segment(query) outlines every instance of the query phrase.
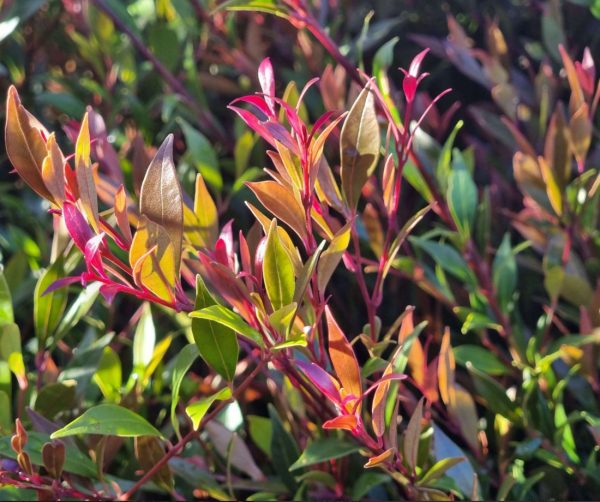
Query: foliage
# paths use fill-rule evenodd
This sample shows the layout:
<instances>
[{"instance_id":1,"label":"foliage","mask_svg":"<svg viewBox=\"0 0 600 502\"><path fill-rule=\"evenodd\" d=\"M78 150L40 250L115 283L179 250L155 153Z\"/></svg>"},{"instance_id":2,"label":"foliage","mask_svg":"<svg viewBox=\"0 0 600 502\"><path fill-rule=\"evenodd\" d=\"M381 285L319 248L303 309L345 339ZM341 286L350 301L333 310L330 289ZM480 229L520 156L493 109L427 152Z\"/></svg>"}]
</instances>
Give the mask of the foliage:
<instances>
[{"instance_id":1,"label":"foliage","mask_svg":"<svg viewBox=\"0 0 600 502\"><path fill-rule=\"evenodd\" d=\"M198 0L62 1L0 4L0 59L6 84L5 168L0 181L0 499L126 499L155 497L266 500L309 499L595 499L600 491L597 454L600 447L599 371L600 275L597 115L600 92L593 54L598 45L597 3L555 0L518 10L511 2L452 2L442 28L428 5L379 6L361 25L334 15L335 2L231 1L218 5Z\"/></svg>"}]
</instances>

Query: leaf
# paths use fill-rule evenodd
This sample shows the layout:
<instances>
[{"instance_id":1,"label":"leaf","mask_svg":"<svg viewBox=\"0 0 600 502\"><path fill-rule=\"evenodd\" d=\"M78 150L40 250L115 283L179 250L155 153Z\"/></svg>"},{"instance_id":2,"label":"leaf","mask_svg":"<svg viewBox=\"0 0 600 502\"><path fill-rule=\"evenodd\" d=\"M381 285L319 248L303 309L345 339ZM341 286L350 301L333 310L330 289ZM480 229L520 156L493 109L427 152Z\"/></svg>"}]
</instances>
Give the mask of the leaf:
<instances>
[{"instance_id":1,"label":"leaf","mask_svg":"<svg viewBox=\"0 0 600 502\"><path fill-rule=\"evenodd\" d=\"M194 430L198 430L202 420L212 403L217 400L221 400L222 401L230 399L232 395L230 387L225 387L214 394L205 398L202 398L186 407L186 412L192 421Z\"/></svg>"},{"instance_id":2,"label":"leaf","mask_svg":"<svg viewBox=\"0 0 600 502\"><path fill-rule=\"evenodd\" d=\"M516 420L516 406L509 398L504 388L495 380L488 375L478 369L469 361L466 366L473 379L476 391L487 403L487 407L495 413L497 413L512 421Z\"/></svg>"},{"instance_id":3,"label":"leaf","mask_svg":"<svg viewBox=\"0 0 600 502\"><path fill-rule=\"evenodd\" d=\"M404 436L404 456L409 467L410 467L414 473L417 465L418 448L419 446L423 415L423 406L425 398L421 398L412 415L406 428Z\"/></svg>"},{"instance_id":4,"label":"leaf","mask_svg":"<svg viewBox=\"0 0 600 502\"><path fill-rule=\"evenodd\" d=\"M572 151L577 161L580 172L584 169L585 159L591 144L593 129L592 123L589 117L589 106L585 103L582 104L572 116L569 122L569 132L568 136Z\"/></svg>"},{"instance_id":5,"label":"leaf","mask_svg":"<svg viewBox=\"0 0 600 502\"><path fill-rule=\"evenodd\" d=\"M122 184L114 196L114 208L117 224L124 237L126 242L131 243L132 236L127 209L127 195L124 187Z\"/></svg>"},{"instance_id":6,"label":"leaf","mask_svg":"<svg viewBox=\"0 0 600 502\"><path fill-rule=\"evenodd\" d=\"M237 433L232 432L227 429L217 421L210 421L205 425L205 429L209 436L213 445L220 455L226 459L237 469L249 475L252 480L259 481L266 479L264 475L253 459L248 448Z\"/></svg>"},{"instance_id":7,"label":"leaf","mask_svg":"<svg viewBox=\"0 0 600 502\"><path fill-rule=\"evenodd\" d=\"M380 472L367 471L362 473L355 482L352 489L352 500L363 500L365 497L372 489L392 480L388 474Z\"/></svg>"},{"instance_id":8,"label":"leaf","mask_svg":"<svg viewBox=\"0 0 600 502\"><path fill-rule=\"evenodd\" d=\"M465 367L469 363L484 373L497 376L503 375L507 373L507 368L495 355L485 348L475 345L461 345L453 348L453 353L457 363Z\"/></svg>"},{"instance_id":9,"label":"leaf","mask_svg":"<svg viewBox=\"0 0 600 502\"><path fill-rule=\"evenodd\" d=\"M177 436L181 439L181 436L179 430L179 421L176 415L176 411L179 400L180 388L186 374L198 356L198 348L193 344L188 344L181 350L174 360L173 365L171 388L171 407L170 414L171 422Z\"/></svg>"},{"instance_id":10,"label":"leaf","mask_svg":"<svg viewBox=\"0 0 600 502\"><path fill-rule=\"evenodd\" d=\"M12 299L9 287L5 277L4 269L0 267L0 325L14 322L14 316L12 303Z\"/></svg>"},{"instance_id":11,"label":"leaf","mask_svg":"<svg viewBox=\"0 0 600 502\"><path fill-rule=\"evenodd\" d=\"M58 413L65 411L70 412L76 405L76 386L74 380L70 380L62 382L57 382L48 384L41 389L35 401L34 410L49 420L53 420Z\"/></svg>"},{"instance_id":12,"label":"leaf","mask_svg":"<svg viewBox=\"0 0 600 502\"><path fill-rule=\"evenodd\" d=\"M42 177L45 185L52 195L55 203L60 207L65 199L65 178L64 173L65 159L56 141L55 134L53 133L47 138L46 146L48 153L43 162L42 167Z\"/></svg>"},{"instance_id":13,"label":"leaf","mask_svg":"<svg viewBox=\"0 0 600 502\"><path fill-rule=\"evenodd\" d=\"M36 192L44 198L54 202L53 197L45 185L42 178L42 166L47 153L45 138L49 135L46 130L22 105L16 88L12 85L7 92L5 138L6 152L11 163L23 180Z\"/></svg>"},{"instance_id":14,"label":"leaf","mask_svg":"<svg viewBox=\"0 0 600 502\"><path fill-rule=\"evenodd\" d=\"M279 416L272 404L268 404L268 408L271 424L272 433L270 445L270 453L273 467L278 476L291 492L295 492L298 486L294 476L290 472L290 468L299 456L300 452L294 439L289 432L285 429Z\"/></svg>"},{"instance_id":15,"label":"leaf","mask_svg":"<svg viewBox=\"0 0 600 502\"><path fill-rule=\"evenodd\" d=\"M501 244L498 248L493 262L492 275L493 282L501 308L506 312L507 307L512 299L517 283L517 267L515 257L511 247L510 234L506 233Z\"/></svg>"},{"instance_id":16,"label":"leaf","mask_svg":"<svg viewBox=\"0 0 600 502\"><path fill-rule=\"evenodd\" d=\"M311 256L303 266L296 282L295 287L293 301L294 302L299 305L307 289L319 261L322 252L327 242L323 240L312 254Z\"/></svg>"},{"instance_id":17,"label":"leaf","mask_svg":"<svg viewBox=\"0 0 600 502\"><path fill-rule=\"evenodd\" d=\"M571 172L571 162L570 137L568 126L566 122L562 106L558 104L551 118L546 135L544 145L544 158L552 173L555 181L561 193L563 192L570 178Z\"/></svg>"},{"instance_id":18,"label":"leaf","mask_svg":"<svg viewBox=\"0 0 600 502\"><path fill-rule=\"evenodd\" d=\"M385 410L388 393L390 388L391 380L385 380L380 382L374 394L372 402L372 424L375 435L380 438L385 434ZM381 377L385 377L393 372L393 365L390 361Z\"/></svg>"},{"instance_id":19,"label":"leaf","mask_svg":"<svg viewBox=\"0 0 600 502\"><path fill-rule=\"evenodd\" d=\"M140 466L145 473L149 471L165 456L165 451L162 442L157 438L153 436L139 436L134 438L134 454ZM168 463L164 463L152 477L152 481L162 488L169 492L173 491L174 487L173 477L170 469Z\"/></svg>"},{"instance_id":20,"label":"leaf","mask_svg":"<svg viewBox=\"0 0 600 502\"><path fill-rule=\"evenodd\" d=\"M325 309L328 331L328 335L329 355L337 376L346 392L358 399L362 394L362 388L359 365L352 347L336 322L328 306ZM359 405L358 411L361 410Z\"/></svg>"},{"instance_id":21,"label":"leaf","mask_svg":"<svg viewBox=\"0 0 600 502\"><path fill-rule=\"evenodd\" d=\"M389 448L382 453L376 456L371 457L368 461L364 466L365 469L376 467L383 464L394 456L395 450L394 448Z\"/></svg>"},{"instance_id":22,"label":"leaf","mask_svg":"<svg viewBox=\"0 0 600 502\"><path fill-rule=\"evenodd\" d=\"M562 216L563 206L563 195L558 180L557 180L553 171L544 158L540 156L538 158L538 162L546 189L546 193L552 208L558 216Z\"/></svg>"},{"instance_id":23,"label":"leaf","mask_svg":"<svg viewBox=\"0 0 600 502\"><path fill-rule=\"evenodd\" d=\"M218 234L218 211L213 199L208 191L202 175L198 174L196 178L194 206L194 213L198 221L198 228L196 229L200 235L204 247L212 248L217 240Z\"/></svg>"},{"instance_id":24,"label":"leaf","mask_svg":"<svg viewBox=\"0 0 600 502\"><path fill-rule=\"evenodd\" d=\"M348 223L339 230L331 241L326 250L322 253L318 263L317 274L318 289L323 294L335 270L339 264L350 242L351 230L351 223Z\"/></svg>"},{"instance_id":25,"label":"leaf","mask_svg":"<svg viewBox=\"0 0 600 502\"><path fill-rule=\"evenodd\" d=\"M379 127L376 116L374 96L369 83L358 96L344 122L340 136L341 174L342 190L349 208L354 211L358 203L362 189L375 167L378 159L381 140Z\"/></svg>"},{"instance_id":26,"label":"leaf","mask_svg":"<svg viewBox=\"0 0 600 502\"><path fill-rule=\"evenodd\" d=\"M453 153L453 167L449 177L447 195L448 205L452 216L461 234L466 237L470 236L473 227L477 206L477 188L470 174L460 151L456 148Z\"/></svg>"},{"instance_id":27,"label":"leaf","mask_svg":"<svg viewBox=\"0 0 600 502\"><path fill-rule=\"evenodd\" d=\"M466 460L453 466L446 471L446 475L453 479L457 486L466 497L470 497L473 492L474 484L478 479L470 463ZM464 452L435 424L433 424L434 456L438 462L448 458L466 458Z\"/></svg>"},{"instance_id":28,"label":"leaf","mask_svg":"<svg viewBox=\"0 0 600 502\"><path fill-rule=\"evenodd\" d=\"M418 484L420 486L426 486L432 484L433 482L446 474L446 472L454 466L466 460L465 458L459 457L449 457L438 461L419 479Z\"/></svg>"},{"instance_id":29,"label":"leaf","mask_svg":"<svg viewBox=\"0 0 600 502\"><path fill-rule=\"evenodd\" d=\"M79 294L76 299L61 318L60 322L54 334L54 343L63 338L71 329L75 327L80 320L88 313L99 294L102 283L98 282L93 282L95 283L88 284Z\"/></svg>"},{"instance_id":30,"label":"leaf","mask_svg":"<svg viewBox=\"0 0 600 502\"><path fill-rule=\"evenodd\" d=\"M297 470L305 467L327 461L344 457L356 452L360 449L358 445L336 438L320 438L310 443L300 456L289 469L291 471Z\"/></svg>"},{"instance_id":31,"label":"leaf","mask_svg":"<svg viewBox=\"0 0 600 502\"><path fill-rule=\"evenodd\" d=\"M274 310L276 311L292 303L294 295L295 280L294 275L294 270L292 262L280 241L277 229L277 221L274 219L271 224L267 237L263 266L263 272L265 288Z\"/></svg>"},{"instance_id":32,"label":"leaf","mask_svg":"<svg viewBox=\"0 0 600 502\"><path fill-rule=\"evenodd\" d=\"M174 290L177 279L177 270L174 246L169 236L164 228L142 215L139 220L138 227L133 239L129 252L130 264L133 270L134 279L137 285L145 288L163 300L170 303L174 300Z\"/></svg>"},{"instance_id":33,"label":"leaf","mask_svg":"<svg viewBox=\"0 0 600 502\"><path fill-rule=\"evenodd\" d=\"M56 281L62 277L64 273L63 268L63 259L59 258L41 275L36 285L34 293L34 326L36 335L40 347L45 347L49 336L53 334L60 321L67 302L67 292L66 288L57 289L49 293L44 294L47 289Z\"/></svg>"},{"instance_id":34,"label":"leaf","mask_svg":"<svg viewBox=\"0 0 600 502\"><path fill-rule=\"evenodd\" d=\"M191 318L205 319L214 321L232 329L241 335L253 341L262 347L263 343L262 337L258 331L248 325L240 315L220 305L214 305L198 310L194 311L189 314Z\"/></svg>"},{"instance_id":35,"label":"leaf","mask_svg":"<svg viewBox=\"0 0 600 502\"><path fill-rule=\"evenodd\" d=\"M271 420L269 418L255 415L247 415L246 417L248 424L248 428L250 436L254 443L270 458L271 456L271 445L273 434L273 428Z\"/></svg>"},{"instance_id":36,"label":"leaf","mask_svg":"<svg viewBox=\"0 0 600 502\"><path fill-rule=\"evenodd\" d=\"M104 397L109 400L115 402L119 401L122 382L122 366L118 355L114 350L109 347L105 347L97 369L93 377L94 381L100 389Z\"/></svg>"},{"instance_id":37,"label":"leaf","mask_svg":"<svg viewBox=\"0 0 600 502\"><path fill-rule=\"evenodd\" d=\"M169 134L158 150L155 156L150 163L143 181L140 193L140 213L151 221L164 228L173 246L175 273L178 277L181 258L181 254L183 230L183 207L181 187L178 182L173 158L173 136Z\"/></svg>"},{"instance_id":38,"label":"leaf","mask_svg":"<svg viewBox=\"0 0 600 502\"><path fill-rule=\"evenodd\" d=\"M152 359L156 340L156 331L152 317L151 307L149 303L145 302L142 307L142 313L136 327L133 339L133 372L139 380Z\"/></svg>"},{"instance_id":39,"label":"leaf","mask_svg":"<svg viewBox=\"0 0 600 502\"><path fill-rule=\"evenodd\" d=\"M458 133L465 123L461 120L459 120L454 127L443 146L439 156L435 171L436 177L442 193L446 191L448 183L448 180L451 174L451 164L453 148L456 137Z\"/></svg>"},{"instance_id":40,"label":"leaf","mask_svg":"<svg viewBox=\"0 0 600 502\"><path fill-rule=\"evenodd\" d=\"M194 318L191 324L195 343L201 356L206 362L210 366L228 381L233 381L238 358L239 348L236 334L233 329L222 324L208 319ZM195 309L200 310L217 304L209 293L200 275L197 278L196 298Z\"/></svg>"},{"instance_id":41,"label":"leaf","mask_svg":"<svg viewBox=\"0 0 600 502\"><path fill-rule=\"evenodd\" d=\"M303 242L307 239L306 230L306 219L304 210L300 202L289 187L285 187L274 181L262 181L264 182L245 183L256 196L263 206L277 218L287 224L300 238Z\"/></svg>"},{"instance_id":42,"label":"leaf","mask_svg":"<svg viewBox=\"0 0 600 502\"><path fill-rule=\"evenodd\" d=\"M75 158L75 171L80 201L88 221L95 231L99 231L98 199L91 165L90 150L90 134L88 122L88 114L86 113L82 121L76 143Z\"/></svg>"},{"instance_id":43,"label":"leaf","mask_svg":"<svg viewBox=\"0 0 600 502\"><path fill-rule=\"evenodd\" d=\"M21 345L21 334L18 325L14 323L8 323L6 324L0 324L0 359L7 362L9 370L15 375L19 382L21 388L27 387L26 372L24 364Z\"/></svg>"},{"instance_id":44,"label":"leaf","mask_svg":"<svg viewBox=\"0 0 600 502\"><path fill-rule=\"evenodd\" d=\"M141 416L126 408L113 404L102 404L90 408L77 418L62 428L56 431L51 435L51 439L59 438L76 435L87 434L108 435L122 437L151 436L156 436L162 438L162 434Z\"/></svg>"},{"instance_id":45,"label":"leaf","mask_svg":"<svg viewBox=\"0 0 600 502\"><path fill-rule=\"evenodd\" d=\"M409 237L409 241L422 249L433 258L436 263L446 271L461 280L469 284L473 284L474 280L471 272L465 260L455 249L448 245L443 243L427 240L420 237Z\"/></svg>"}]
</instances>

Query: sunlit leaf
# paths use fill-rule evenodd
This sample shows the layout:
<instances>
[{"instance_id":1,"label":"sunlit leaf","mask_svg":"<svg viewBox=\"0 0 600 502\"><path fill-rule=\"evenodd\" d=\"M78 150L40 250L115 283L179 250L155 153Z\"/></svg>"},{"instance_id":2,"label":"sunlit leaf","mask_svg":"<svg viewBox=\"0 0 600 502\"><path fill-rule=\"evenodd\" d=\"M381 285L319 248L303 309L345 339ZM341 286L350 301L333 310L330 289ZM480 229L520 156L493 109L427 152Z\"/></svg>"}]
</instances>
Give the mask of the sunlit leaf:
<instances>
[{"instance_id":1,"label":"sunlit leaf","mask_svg":"<svg viewBox=\"0 0 600 502\"><path fill-rule=\"evenodd\" d=\"M347 224L339 230L329 244L326 250L322 252L317 269L317 280L319 291L323 294L328 283L341 260L344 253L349 245L351 233L351 224Z\"/></svg>"},{"instance_id":2,"label":"sunlit leaf","mask_svg":"<svg viewBox=\"0 0 600 502\"><path fill-rule=\"evenodd\" d=\"M90 154L90 134L88 122L88 114L86 113L82 121L76 144L75 157L75 170L80 201L88 221L97 233L99 228L98 201L95 182L93 177Z\"/></svg>"},{"instance_id":3,"label":"sunlit leaf","mask_svg":"<svg viewBox=\"0 0 600 502\"><path fill-rule=\"evenodd\" d=\"M340 144L342 189L347 203L352 210L356 208L363 187L375 167L379 156L380 138L380 133L375 110L375 104L373 92L368 84L358 96L344 122L341 134Z\"/></svg>"},{"instance_id":4,"label":"sunlit leaf","mask_svg":"<svg viewBox=\"0 0 600 502\"><path fill-rule=\"evenodd\" d=\"M248 325L240 315L220 305L211 305L200 310L196 310L190 313L190 317L194 318L203 319L214 321L227 327L233 330L258 344L259 346L263 345L262 337L258 331Z\"/></svg>"},{"instance_id":5,"label":"sunlit leaf","mask_svg":"<svg viewBox=\"0 0 600 502\"><path fill-rule=\"evenodd\" d=\"M351 454L359 450L359 446L337 438L332 437L330 438L321 438L310 443L300 456L289 469L292 471L305 467L330 460L342 458Z\"/></svg>"},{"instance_id":6,"label":"sunlit leaf","mask_svg":"<svg viewBox=\"0 0 600 502\"><path fill-rule=\"evenodd\" d=\"M292 302L294 295L295 282L293 265L288 255L280 241L277 229L277 222L273 219L267 238L263 267L263 272L266 291L274 310L278 310Z\"/></svg>"},{"instance_id":7,"label":"sunlit leaf","mask_svg":"<svg viewBox=\"0 0 600 502\"><path fill-rule=\"evenodd\" d=\"M192 421L193 427L197 431L203 418L213 402L217 400L226 400L230 399L232 395L230 387L225 387L214 394L205 398L202 398L186 407L186 412Z\"/></svg>"}]
</instances>

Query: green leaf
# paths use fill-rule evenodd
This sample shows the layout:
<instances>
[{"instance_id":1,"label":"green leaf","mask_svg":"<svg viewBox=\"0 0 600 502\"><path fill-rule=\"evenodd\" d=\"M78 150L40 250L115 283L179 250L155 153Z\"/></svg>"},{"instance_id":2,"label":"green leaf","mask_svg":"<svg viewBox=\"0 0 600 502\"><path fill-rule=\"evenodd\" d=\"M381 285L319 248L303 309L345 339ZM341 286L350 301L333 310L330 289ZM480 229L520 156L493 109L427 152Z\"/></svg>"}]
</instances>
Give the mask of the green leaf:
<instances>
[{"instance_id":1,"label":"green leaf","mask_svg":"<svg viewBox=\"0 0 600 502\"><path fill-rule=\"evenodd\" d=\"M211 14L221 10L238 11L261 12L272 14L286 19L288 18L287 9L277 2L273 0L229 0L219 5Z\"/></svg>"},{"instance_id":2,"label":"green leaf","mask_svg":"<svg viewBox=\"0 0 600 502\"><path fill-rule=\"evenodd\" d=\"M55 343L66 335L90 310L98 296L102 283L98 282L90 283L82 290L61 319L59 324L54 334L53 342Z\"/></svg>"},{"instance_id":3,"label":"green leaf","mask_svg":"<svg viewBox=\"0 0 600 502\"><path fill-rule=\"evenodd\" d=\"M24 383L26 376L26 372L23 359L21 345L21 336L19 328L16 324L12 323L2 325L0 323L0 359L6 361L11 372L19 379L20 383Z\"/></svg>"},{"instance_id":4,"label":"green leaf","mask_svg":"<svg viewBox=\"0 0 600 502\"><path fill-rule=\"evenodd\" d=\"M14 318L11 294L9 288L8 284L4 276L3 269L0 268L0 325L7 323L14 323Z\"/></svg>"},{"instance_id":5,"label":"green leaf","mask_svg":"<svg viewBox=\"0 0 600 502\"><path fill-rule=\"evenodd\" d=\"M298 459L300 452L294 439L288 431L284 427L278 413L270 403L268 406L271 423L272 435L270 445L270 455L272 459L272 464L275 471L283 483L287 486L292 494L297 490L298 485L294 477L290 472L290 468L296 459Z\"/></svg>"},{"instance_id":6,"label":"green leaf","mask_svg":"<svg viewBox=\"0 0 600 502\"><path fill-rule=\"evenodd\" d=\"M461 234L466 237L470 236L473 227L477 206L477 201L478 197L477 188L469 172L461 153L458 149L454 149L453 154L453 168L448 181L447 199L449 208L452 216Z\"/></svg>"},{"instance_id":7,"label":"green leaf","mask_svg":"<svg viewBox=\"0 0 600 502\"><path fill-rule=\"evenodd\" d=\"M53 439L82 434L91 434L117 436L121 437L154 436L163 437L161 433L152 425L139 415L128 409L114 404L102 404L89 409L80 416L62 428L54 432L50 437Z\"/></svg>"},{"instance_id":8,"label":"green leaf","mask_svg":"<svg viewBox=\"0 0 600 502\"><path fill-rule=\"evenodd\" d=\"M235 331L221 323L208 319L194 318L191 323L193 336L200 355L205 361L212 368L224 378L229 381L233 381L239 353L239 347ZM217 304L208 291L200 275L197 278L196 299L195 308L200 310Z\"/></svg>"},{"instance_id":9,"label":"green leaf","mask_svg":"<svg viewBox=\"0 0 600 502\"><path fill-rule=\"evenodd\" d=\"M171 422L177 436L181 439L179 428L179 421L176 415L176 409L179 399L180 388L186 374L198 356L198 350L195 344L187 344L180 352L175 359L173 365L172 380L171 389L172 387L171 400L171 408L170 412Z\"/></svg>"},{"instance_id":10,"label":"green leaf","mask_svg":"<svg viewBox=\"0 0 600 502\"><path fill-rule=\"evenodd\" d=\"M352 500L362 500L369 492L373 488L387 482L391 481L390 476L385 473L372 471L363 472L355 482L352 489Z\"/></svg>"},{"instance_id":11,"label":"green leaf","mask_svg":"<svg viewBox=\"0 0 600 502\"><path fill-rule=\"evenodd\" d=\"M438 461L424 474L418 482L418 485L423 486L430 484L434 481L445 475L447 471L456 465L466 460L464 457L449 457Z\"/></svg>"},{"instance_id":12,"label":"green leaf","mask_svg":"<svg viewBox=\"0 0 600 502\"><path fill-rule=\"evenodd\" d=\"M451 174L451 167L452 153L455 139L458 133L464 124L463 120L459 120L445 142L440 153L436 167L435 174L442 193L446 192L449 178Z\"/></svg>"},{"instance_id":13,"label":"green leaf","mask_svg":"<svg viewBox=\"0 0 600 502\"><path fill-rule=\"evenodd\" d=\"M9 396L4 390L0 390L0 434L4 435L8 435L11 431L12 427L12 410L11 401Z\"/></svg>"},{"instance_id":14,"label":"green leaf","mask_svg":"<svg viewBox=\"0 0 600 502\"><path fill-rule=\"evenodd\" d=\"M271 446L273 434L273 426L272 422L269 418L255 415L248 415L247 418L250 437L257 446L270 458L271 456Z\"/></svg>"},{"instance_id":15,"label":"green leaf","mask_svg":"<svg viewBox=\"0 0 600 502\"><path fill-rule=\"evenodd\" d=\"M507 306L512 299L513 294L517 285L517 267L515 257L511 247L510 234L506 232L501 244L497 250L493 264L493 282L500 305L503 310L506 310Z\"/></svg>"},{"instance_id":16,"label":"green leaf","mask_svg":"<svg viewBox=\"0 0 600 502\"><path fill-rule=\"evenodd\" d=\"M320 438L312 442L303 452L289 470L292 471L305 467L330 460L344 457L356 452L360 449L358 445L333 437L328 438Z\"/></svg>"},{"instance_id":17,"label":"green leaf","mask_svg":"<svg viewBox=\"0 0 600 502\"><path fill-rule=\"evenodd\" d=\"M199 399L199 400L186 407L186 412L192 421L194 429L197 431L202 420L212 403L217 400L226 400L230 399L232 395L230 387L225 387L209 397Z\"/></svg>"},{"instance_id":18,"label":"green leaf","mask_svg":"<svg viewBox=\"0 0 600 502\"><path fill-rule=\"evenodd\" d=\"M293 302L295 284L293 264L281 242L277 230L277 224L275 219L273 219L268 233L265 252L263 268L264 281L267 294L275 312Z\"/></svg>"},{"instance_id":19,"label":"green leaf","mask_svg":"<svg viewBox=\"0 0 600 502\"><path fill-rule=\"evenodd\" d=\"M410 419L404 435L404 453L406 461L410 468L414 471L417 465L417 457L421 431L423 414L423 408L424 398L421 398Z\"/></svg>"},{"instance_id":20,"label":"green leaf","mask_svg":"<svg viewBox=\"0 0 600 502\"><path fill-rule=\"evenodd\" d=\"M71 411L76 405L76 382L72 380L70 381L51 383L41 389L35 401L34 410L49 420L53 420L56 415L62 411Z\"/></svg>"},{"instance_id":21,"label":"green leaf","mask_svg":"<svg viewBox=\"0 0 600 502\"><path fill-rule=\"evenodd\" d=\"M376 116L374 95L369 83L361 92L354 103L344 122L341 133L340 144L342 189L349 208L354 211L358 203L363 187L375 168L379 155L381 140L379 127Z\"/></svg>"},{"instance_id":22,"label":"green leaf","mask_svg":"<svg viewBox=\"0 0 600 502\"><path fill-rule=\"evenodd\" d=\"M510 420L515 420L516 406L508 397L504 388L492 378L478 369L471 363L467 361L466 366L469 372L471 373L476 390L487 403L488 408L494 412L502 415Z\"/></svg>"},{"instance_id":23,"label":"green leaf","mask_svg":"<svg viewBox=\"0 0 600 502\"><path fill-rule=\"evenodd\" d=\"M453 275L457 278L469 284L473 284L474 280L471 272L465 260L455 249L448 245L443 243L428 240L418 237L409 237L409 241L429 254L438 265L447 272Z\"/></svg>"},{"instance_id":24,"label":"green leaf","mask_svg":"<svg viewBox=\"0 0 600 502\"><path fill-rule=\"evenodd\" d=\"M120 398L122 381L122 369L120 360L118 355L111 347L105 347L97 369L93 377L94 382L98 385L104 397L109 400L114 402L118 402Z\"/></svg>"},{"instance_id":25,"label":"green leaf","mask_svg":"<svg viewBox=\"0 0 600 502\"><path fill-rule=\"evenodd\" d=\"M195 129L183 119L179 119L178 121L182 128L185 137L187 148L186 154L189 161L193 164L204 179L215 191L220 192L223 187L223 182L219 166L217 155L209 140L205 136Z\"/></svg>"},{"instance_id":26,"label":"green leaf","mask_svg":"<svg viewBox=\"0 0 600 502\"><path fill-rule=\"evenodd\" d=\"M133 341L133 361L134 373L141 376L152 359L156 340L156 331L153 320L150 304L146 302L143 304L141 316L135 330Z\"/></svg>"},{"instance_id":27,"label":"green leaf","mask_svg":"<svg viewBox=\"0 0 600 502\"><path fill-rule=\"evenodd\" d=\"M36 336L38 339L40 348L45 348L48 337L53 334L60 321L67 302L67 288L60 288L44 295L48 287L63 276L63 259L59 258L42 274L37 283L34 293L34 325Z\"/></svg>"},{"instance_id":28,"label":"green leaf","mask_svg":"<svg viewBox=\"0 0 600 502\"><path fill-rule=\"evenodd\" d=\"M507 368L495 355L488 350L476 345L462 345L453 348L454 356L457 363L465 367L470 363L471 364L480 371L489 375L499 376L507 373Z\"/></svg>"},{"instance_id":29,"label":"green leaf","mask_svg":"<svg viewBox=\"0 0 600 502\"><path fill-rule=\"evenodd\" d=\"M262 337L258 331L248 325L240 315L221 305L213 305L199 310L195 310L188 315L193 318L211 320L223 325L232 329L241 335L253 341L262 347L263 343Z\"/></svg>"}]
</instances>

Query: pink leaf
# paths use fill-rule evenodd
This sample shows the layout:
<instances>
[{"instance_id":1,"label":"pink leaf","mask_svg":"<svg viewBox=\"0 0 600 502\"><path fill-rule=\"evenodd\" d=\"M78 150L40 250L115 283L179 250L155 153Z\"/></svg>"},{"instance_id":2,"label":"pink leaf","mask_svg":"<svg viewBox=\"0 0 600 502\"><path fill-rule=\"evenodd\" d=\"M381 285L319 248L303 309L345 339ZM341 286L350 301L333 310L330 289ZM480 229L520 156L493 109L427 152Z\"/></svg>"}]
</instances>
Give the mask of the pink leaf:
<instances>
[{"instance_id":1,"label":"pink leaf","mask_svg":"<svg viewBox=\"0 0 600 502\"><path fill-rule=\"evenodd\" d=\"M85 253L85 249L88 242L94 235L92 230L83 216L73 203L65 201L63 208L63 215L66 227L74 242L81 251Z\"/></svg>"},{"instance_id":2,"label":"pink leaf","mask_svg":"<svg viewBox=\"0 0 600 502\"><path fill-rule=\"evenodd\" d=\"M275 115L275 106L272 98L275 96L275 84L273 67L269 58L265 58L261 63L258 70L258 77L262 90L265 95L265 100L270 110L271 115Z\"/></svg>"},{"instance_id":3,"label":"pink leaf","mask_svg":"<svg viewBox=\"0 0 600 502\"><path fill-rule=\"evenodd\" d=\"M295 362L305 375L325 396L332 400L337 404L341 404L341 398L338 389L332 376L331 376L323 369L314 363L309 363L297 360Z\"/></svg>"}]
</instances>

